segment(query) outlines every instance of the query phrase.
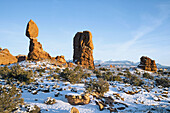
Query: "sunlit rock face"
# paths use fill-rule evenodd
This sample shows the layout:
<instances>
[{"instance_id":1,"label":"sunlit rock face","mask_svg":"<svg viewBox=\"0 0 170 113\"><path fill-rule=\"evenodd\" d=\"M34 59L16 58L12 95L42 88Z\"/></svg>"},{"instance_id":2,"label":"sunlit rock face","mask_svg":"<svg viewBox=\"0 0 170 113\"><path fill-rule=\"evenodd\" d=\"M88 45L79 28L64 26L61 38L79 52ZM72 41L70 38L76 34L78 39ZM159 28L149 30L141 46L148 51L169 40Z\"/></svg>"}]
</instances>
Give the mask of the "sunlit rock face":
<instances>
[{"instance_id":1,"label":"sunlit rock face","mask_svg":"<svg viewBox=\"0 0 170 113\"><path fill-rule=\"evenodd\" d=\"M0 65L5 65L15 63L17 62L17 58L10 53L8 49L4 49L0 48Z\"/></svg>"},{"instance_id":2,"label":"sunlit rock face","mask_svg":"<svg viewBox=\"0 0 170 113\"><path fill-rule=\"evenodd\" d=\"M140 64L137 66L140 68L147 71L155 71L153 72L157 71L157 67L155 62L156 61L149 58L150 57L142 56L140 59Z\"/></svg>"},{"instance_id":3,"label":"sunlit rock face","mask_svg":"<svg viewBox=\"0 0 170 113\"><path fill-rule=\"evenodd\" d=\"M43 50L42 45L41 43L37 41L39 39L35 38L38 36L38 28L36 24L33 20L30 20L27 25L26 32L26 36L30 39L30 43L28 56L28 60L40 60L47 59L51 59L51 57L48 53Z\"/></svg>"},{"instance_id":4,"label":"sunlit rock face","mask_svg":"<svg viewBox=\"0 0 170 113\"><path fill-rule=\"evenodd\" d=\"M92 35L90 31L84 31L82 32L77 32L73 40L74 52L73 58L73 62L76 62L74 63L79 64L87 68L91 67L92 68L94 69L93 53L94 46L93 45L92 39Z\"/></svg>"}]
</instances>

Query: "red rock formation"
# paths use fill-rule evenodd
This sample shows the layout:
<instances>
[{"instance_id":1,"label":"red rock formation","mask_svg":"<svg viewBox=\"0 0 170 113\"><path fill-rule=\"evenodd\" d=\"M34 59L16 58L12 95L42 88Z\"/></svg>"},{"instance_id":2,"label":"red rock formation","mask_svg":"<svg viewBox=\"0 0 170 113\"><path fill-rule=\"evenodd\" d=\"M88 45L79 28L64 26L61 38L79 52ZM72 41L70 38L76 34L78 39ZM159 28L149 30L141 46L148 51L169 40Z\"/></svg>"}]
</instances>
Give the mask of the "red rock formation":
<instances>
[{"instance_id":1,"label":"red rock formation","mask_svg":"<svg viewBox=\"0 0 170 113\"><path fill-rule=\"evenodd\" d=\"M155 71L153 72L157 71L157 67L155 61L156 60L153 60L147 57L143 56L140 58L140 64L137 66L140 68L147 71Z\"/></svg>"},{"instance_id":2,"label":"red rock formation","mask_svg":"<svg viewBox=\"0 0 170 113\"><path fill-rule=\"evenodd\" d=\"M51 57L48 53L44 51L40 42L38 42L36 37L38 36L38 28L34 21L32 20L30 20L27 25L26 34L27 37L29 37L30 41L29 51L28 56L28 60L40 60L47 59L51 59Z\"/></svg>"},{"instance_id":3,"label":"red rock formation","mask_svg":"<svg viewBox=\"0 0 170 113\"><path fill-rule=\"evenodd\" d=\"M57 63L61 63L62 64L67 63L64 57L65 56L58 56L54 59L56 59Z\"/></svg>"},{"instance_id":4,"label":"red rock formation","mask_svg":"<svg viewBox=\"0 0 170 113\"><path fill-rule=\"evenodd\" d=\"M91 32L87 31L85 31L81 32L76 33L76 35L75 35L73 43L74 49L73 62L76 62L74 63L79 64L87 68L89 68L89 66L94 69L93 53L94 45L93 47L92 36Z\"/></svg>"},{"instance_id":5,"label":"red rock formation","mask_svg":"<svg viewBox=\"0 0 170 113\"><path fill-rule=\"evenodd\" d=\"M4 49L0 48L0 65L4 65L9 64L16 63L17 61L16 57L11 54L10 53L8 49Z\"/></svg>"},{"instance_id":6,"label":"red rock formation","mask_svg":"<svg viewBox=\"0 0 170 113\"><path fill-rule=\"evenodd\" d=\"M18 59L18 62L24 61L28 58L27 57L26 55L19 55L15 57Z\"/></svg>"},{"instance_id":7,"label":"red rock formation","mask_svg":"<svg viewBox=\"0 0 170 113\"><path fill-rule=\"evenodd\" d=\"M27 26L26 32L26 36L30 38L31 39L38 37L38 33L39 31L37 26L35 22L31 19L28 23Z\"/></svg>"}]
</instances>

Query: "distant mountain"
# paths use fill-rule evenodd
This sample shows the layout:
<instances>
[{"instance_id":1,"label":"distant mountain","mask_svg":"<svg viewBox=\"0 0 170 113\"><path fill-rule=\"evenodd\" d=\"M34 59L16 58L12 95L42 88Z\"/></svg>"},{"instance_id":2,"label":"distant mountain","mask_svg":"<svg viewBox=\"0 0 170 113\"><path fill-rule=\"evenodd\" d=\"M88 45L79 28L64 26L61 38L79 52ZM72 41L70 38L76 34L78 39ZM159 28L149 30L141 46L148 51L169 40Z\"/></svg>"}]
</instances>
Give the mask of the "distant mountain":
<instances>
[{"instance_id":1,"label":"distant mountain","mask_svg":"<svg viewBox=\"0 0 170 113\"><path fill-rule=\"evenodd\" d=\"M116 66L138 66L140 62L135 62L137 63L130 61L126 60L118 61L110 60L108 61L96 60L94 62L95 65L99 65L99 64L103 66L115 65ZM170 69L170 66L165 66L158 63L156 64L158 68L166 68Z\"/></svg>"}]
</instances>

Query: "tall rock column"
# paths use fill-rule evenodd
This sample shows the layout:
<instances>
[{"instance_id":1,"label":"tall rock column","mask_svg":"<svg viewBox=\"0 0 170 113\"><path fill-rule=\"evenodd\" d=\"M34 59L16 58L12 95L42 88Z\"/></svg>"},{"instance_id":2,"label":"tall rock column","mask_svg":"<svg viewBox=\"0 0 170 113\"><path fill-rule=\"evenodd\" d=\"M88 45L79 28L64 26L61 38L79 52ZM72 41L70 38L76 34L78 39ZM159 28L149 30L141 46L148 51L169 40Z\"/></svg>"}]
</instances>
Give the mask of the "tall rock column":
<instances>
[{"instance_id":1,"label":"tall rock column","mask_svg":"<svg viewBox=\"0 0 170 113\"><path fill-rule=\"evenodd\" d=\"M36 24L33 20L30 20L27 25L26 32L26 36L30 39L30 43L28 56L28 60L40 60L47 59L51 59L51 57L48 53L43 50L41 43L36 40L39 40L35 37L38 37L38 28Z\"/></svg>"},{"instance_id":2,"label":"tall rock column","mask_svg":"<svg viewBox=\"0 0 170 113\"><path fill-rule=\"evenodd\" d=\"M93 45L92 39L92 35L90 31L84 31L82 32L77 32L73 40L74 52L73 58L73 62L76 62L74 63L79 64L87 68L89 68L89 66L94 69L93 53L94 46Z\"/></svg>"}]
</instances>

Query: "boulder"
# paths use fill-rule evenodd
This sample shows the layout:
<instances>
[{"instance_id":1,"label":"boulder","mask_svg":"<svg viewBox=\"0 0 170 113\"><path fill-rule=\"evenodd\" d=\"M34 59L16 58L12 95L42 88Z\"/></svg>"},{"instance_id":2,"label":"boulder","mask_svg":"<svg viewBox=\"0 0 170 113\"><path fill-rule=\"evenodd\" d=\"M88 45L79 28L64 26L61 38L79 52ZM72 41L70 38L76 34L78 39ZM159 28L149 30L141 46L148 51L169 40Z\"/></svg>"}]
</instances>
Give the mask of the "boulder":
<instances>
[{"instance_id":1,"label":"boulder","mask_svg":"<svg viewBox=\"0 0 170 113\"><path fill-rule=\"evenodd\" d=\"M30 39L34 39L34 38L38 37L38 33L39 31L37 26L35 22L31 19L28 23L27 25L26 32L26 36L30 38Z\"/></svg>"},{"instance_id":2,"label":"boulder","mask_svg":"<svg viewBox=\"0 0 170 113\"><path fill-rule=\"evenodd\" d=\"M17 62L17 58L10 53L8 49L4 49L0 48L0 65L5 65L15 63Z\"/></svg>"},{"instance_id":3,"label":"boulder","mask_svg":"<svg viewBox=\"0 0 170 113\"><path fill-rule=\"evenodd\" d=\"M15 57L19 60L17 61L19 62L27 60L27 56L25 55L19 55Z\"/></svg>"},{"instance_id":4,"label":"boulder","mask_svg":"<svg viewBox=\"0 0 170 113\"><path fill-rule=\"evenodd\" d=\"M75 65L71 62L66 63L68 64L68 67L73 67Z\"/></svg>"},{"instance_id":5,"label":"boulder","mask_svg":"<svg viewBox=\"0 0 170 113\"><path fill-rule=\"evenodd\" d=\"M137 66L140 68L147 71L151 71L156 72L157 71L157 67L155 62L156 61L149 58L150 57L142 56L140 59L140 64Z\"/></svg>"},{"instance_id":6,"label":"boulder","mask_svg":"<svg viewBox=\"0 0 170 113\"><path fill-rule=\"evenodd\" d=\"M79 110L77 108L73 107L72 106L71 111L70 113L79 113Z\"/></svg>"},{"instance_id":7,"label":"boulder","mask_svg":"<svg viewBox=\"0 0 170 113\"><path fill-rule=\"evenodd\" d=\"M54 59L56 59L57 63L63 64L67 63L64 57L65 56L58 56Z\"/></svg>"},{"instance_id":8,"label":"boulder","mask_svg":"<svg viewBox=\"0 0 170 113\"><path fill-rule=\"evenodd\" d=\"M30 43L28 56L28 60L40 60L47 59L51 59L51 57L48 53L44 51L40 42L38 42L36 37L38 36L38 28L34 21L32 20L30 20L27 25L26 32L26 36L30 39Z\"/></svg>"},{"instance_id":9,"label":"boulder","mask_svg":"<svg viewBox=\"0 0 170 113\"><path fill-rule=\"evenodd\" d=\"M69 104L70 103L72 105L82 105L89 104L90 100L90 98L88 94L84 94L82 95L75 95L77 96L73 95L65 95L65 98L67 98Z\"/></svg>"},{"instance_id":10,"label":"boulder","mask_svg":"<svg viewBox=\"0 0 170 113\"><path fill-rule=\"evenodd\" d=\"M76 33L76 35L75 35L73 43L74 49L73 62L76 62L74 63L79 64L87 68L92 67L90 68L94 69L93 52L94 47L93 44L92 39L92 35L90 31L85 31L81 32Z\"/></svg>"},{"instance_id":11,"label":"boulder","mask_svg":"<svg viewBox=\"0 0 170 113\"><path fill-rule=\"evenodd\" d=\"M99 108L101 112L104 108L103 102L99 101L100 102L96 101L95 100L96 104L100 107Z\"/></svg>"}]
</instances>

